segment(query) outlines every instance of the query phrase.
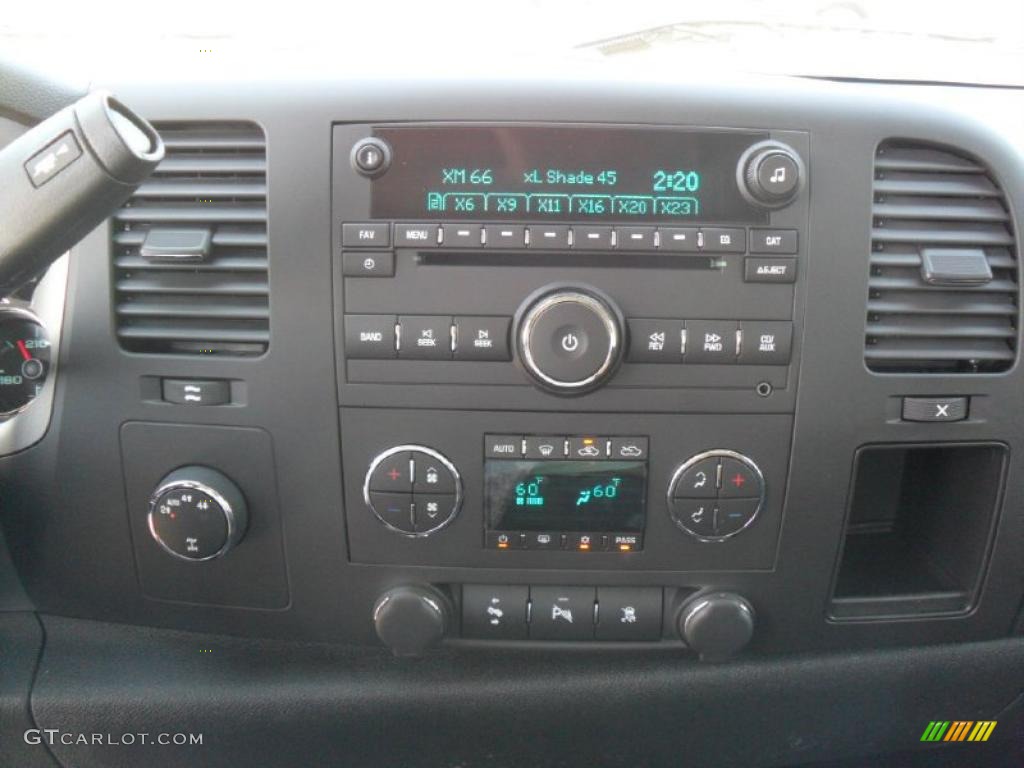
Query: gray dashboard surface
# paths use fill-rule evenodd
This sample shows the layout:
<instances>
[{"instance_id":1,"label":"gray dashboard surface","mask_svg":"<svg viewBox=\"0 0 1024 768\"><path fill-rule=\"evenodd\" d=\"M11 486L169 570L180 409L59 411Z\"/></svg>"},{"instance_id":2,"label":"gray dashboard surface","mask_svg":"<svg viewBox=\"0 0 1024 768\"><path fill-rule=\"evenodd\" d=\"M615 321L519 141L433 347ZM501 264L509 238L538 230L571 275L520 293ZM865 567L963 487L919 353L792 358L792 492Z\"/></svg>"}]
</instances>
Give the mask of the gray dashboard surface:
<instances>
[{"instance_id":1,"label":"gray dashboard surface","mask_svg":"<svg viewBox=\"0 0 1024 768\"><path fill-rule=\"evenodd\" d=\"M31 706L39 727L99 730L177 725L209 733L210 742L196 758L207 764L438 764L531 764L769 764L872 753L911 746L934 717L995 718L1024 688L1024 639L1010 639L1021 604L1024 485L1024 417L1019 366L1006 374L943 382L941 392L975 397L973 417L944 435L955 441L1000 441L1010 446L1009 480L983 598L966 616L840 625L824 620L849 491L852 456L864 443L930 441L934 428L891 418L897 396L936 394L934 379L868 374L862 356L870 231L872 160L878 141L894 136L946 142L982 157L998 174L1018 223L1024 206L1024 91L782 81L687 83L578 80L207 82L105 84L151 120L257 120L266 130L268 150L271 339L268 354L256 359L160 357L124 353L115 339L108 229L100 227L73 251L57 395L49 433L35 448L0 460L6 538L28 596L45 619L47 642ZM330 143L332 123L408 120L534 120L631 122L808 130L812 169L803 337L787 491L775 567L770 572L623 574L620 584L708 585L743 592L764 616L752 657L723 667L697 666L678 649L645 654L443 652L419 661L394 661L372 647L371 606L384 589L406 581L501 583L524 579L495 568L384 566L348 562L333 318ZM139 586L121 456L121 427L131 421L260 428L272 441L290 602L285 609L262 610L150 599ZM143 377L227 378L247 383L247 403L233 408L188 409L142 398ZM360 390L358 406L482 410L492 406L487 393L376 385ZM62 762L79 765L139 764L138 755L88 747L55 750ZM580 568L574 583L600 583L609 574ZM146 754L147 765L173 764L174 750ZM559 572L537 570L531 583L565 583ZM932 647L868 652L918 642ZM695 405L682 399L670 409L685 414ZM184 629L236 638L179 634Z\"/></svg>"}]
</instances>

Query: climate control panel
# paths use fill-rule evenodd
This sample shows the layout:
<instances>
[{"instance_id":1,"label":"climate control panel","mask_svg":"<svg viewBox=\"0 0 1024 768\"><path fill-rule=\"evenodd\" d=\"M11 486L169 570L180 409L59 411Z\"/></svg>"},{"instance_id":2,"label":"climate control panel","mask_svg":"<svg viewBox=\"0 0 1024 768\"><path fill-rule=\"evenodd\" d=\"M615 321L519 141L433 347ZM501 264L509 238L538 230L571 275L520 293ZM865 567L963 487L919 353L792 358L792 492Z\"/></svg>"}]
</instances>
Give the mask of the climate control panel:
<instances>
[{"instance_id":1,"label":"climate control panel","mask_svg":"<svg viewBox=\"0 0 1024 768\"><path fill-rule=\"evenodd\" d=\"M445 456L430 448L419 445L401 445L386 450L375 458L366 474L363 490L365 504L389 530L408 536L425 537L448 525L457 514L462 500L461 479L457 469Z\"/></svg>"}]
</instances>

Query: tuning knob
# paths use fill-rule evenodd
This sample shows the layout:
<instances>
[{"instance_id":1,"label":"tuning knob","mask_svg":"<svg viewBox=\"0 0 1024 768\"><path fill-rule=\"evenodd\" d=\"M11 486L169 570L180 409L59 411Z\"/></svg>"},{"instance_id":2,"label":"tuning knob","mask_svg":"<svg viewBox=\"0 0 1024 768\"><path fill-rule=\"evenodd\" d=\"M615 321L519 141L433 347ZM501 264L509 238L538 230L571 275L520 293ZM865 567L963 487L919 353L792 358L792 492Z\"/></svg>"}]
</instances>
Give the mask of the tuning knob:
<instances>
[{"instance_id":1,"label":"tuning knob","mask_svg":"<svg viewBox=\"0 0 1024 768\"><path fill-rule=\"evenodd\" d=\"M393 588L381 596L374 606L373 619L377 635L382 642L389 647L396 656L416 656L440 642L446 634L450 620L451 610L448 600L439 592L429 587L412 585Z\"/></svg>"},{"instance_id":2,"label":"tuning knob","mask_svg":"<svg viewBox=\"0 0 1024 768\"><path fill-rule=\"evenodd\" d=\"M762 142L749 148L740 159L737 170L738 181L741 191L747 199L759 206L769 208L780 208L792 202L798 194L803 182L803 164L796 152L788 146L775 142Z\"/></svg>"},{"instance_id":3,"label":"tuning knob","mask_svg":"<svg viewBox=\"0 0 1024 768\"><path fill-rule=\"evenodd\" d=\"M610 299L595 289L571 286L550 286L527 298L517 314L517 351L522 365L541 387L560 394L581 394L595 389L609 378L621 360L623 343L623 322L621 313Z\"/></svg>"},{"instance_id":4,"label":"tuning knob","mask_svg":"<svg viewBox=\"0 0 1024 768\"><path fill-rule=\"evenodd\" d=\"M228 477L213 469L201 466L187 466L174 471L165 477L151 497L148 516L148 527L153 538L167 553L182 560L193 562L207 561L223 556L241 540L247 530L248 516L245 500L240 490Z\"/></svg>"},{"instance_id":5,"label":"tuning knob","mask_svg":"<svg viewBox=\"0 0 1024 768\"><path fill-rule=\"evenodd\" d=\"M696 596L681 607L677 619L677 627L680 635L689 648L697 652L702 660L711 661L725 660L742 650L752 638L755 622L754 610L748 601L736 594L724 592Z\"/></svg>"}]
</instances>

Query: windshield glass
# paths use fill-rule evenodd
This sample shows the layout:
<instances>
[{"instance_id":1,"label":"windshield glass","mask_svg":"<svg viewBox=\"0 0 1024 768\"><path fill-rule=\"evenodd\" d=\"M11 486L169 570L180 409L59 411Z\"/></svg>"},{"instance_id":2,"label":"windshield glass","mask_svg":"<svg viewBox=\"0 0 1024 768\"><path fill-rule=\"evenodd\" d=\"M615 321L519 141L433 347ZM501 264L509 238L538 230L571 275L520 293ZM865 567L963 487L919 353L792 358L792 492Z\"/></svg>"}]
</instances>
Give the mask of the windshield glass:
<instances>
[{"instance_id":1,"label":"windshield glass","mask_svg":"<svg viewBox=\"0 0 1024 768\"><path fill-rule=\"evenodd\" d=\"M181 72L183 67L257 75L248 65L272 66L280 74L316 58L323 73L407 72L472 76L484 72L514 75L529 69L559 75L567 62L672 77L690 78L718 74L764 74L1010 85L1024 85L1024 4L1018 0L974 0L967 4L924 0L716 0L702 3L652 2L646 0L527 0L511 5L472 0L433 3L392 1L328 4L322 0L290 0L284 3L244 3L189 0L160 4L114 1L97 4L11 0L0 17L0 54L30 59L82 75Z\"/></svg>"}]
</instances>

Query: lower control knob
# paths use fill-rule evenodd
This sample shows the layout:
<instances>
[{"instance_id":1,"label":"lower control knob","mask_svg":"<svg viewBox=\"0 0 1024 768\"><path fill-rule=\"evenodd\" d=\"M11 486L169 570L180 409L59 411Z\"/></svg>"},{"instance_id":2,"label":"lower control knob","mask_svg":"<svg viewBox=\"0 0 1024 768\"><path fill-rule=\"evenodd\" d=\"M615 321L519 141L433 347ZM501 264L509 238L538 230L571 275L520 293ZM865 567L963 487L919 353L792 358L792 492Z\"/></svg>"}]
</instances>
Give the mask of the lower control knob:
<instances>
[{"instance_id":1,"label":"lower control knob","mask_svg":"<svg viewBox=\"0 0 1024 768\"><path fill-rule=\"evenodd\" d=\"M677 620L679 634L688 647L697 652L703 661L722 661L734 655L746 647L753 635L755 623L755 614L753 608L747 600L734 593L721 592L696 596L685 604L680 611Z\"/></svg>"},{"instance_id":2,"label":"lower control knob","mask_svg":"<svg viewBox=\"0 0 1024 768\"><path fill-rule=\"evenodd\" d=\"M393 588L380 597L374 606L373 617L376 632L379 638L397 656L416 656L438 643L444 638L450 622L451 610L448 600L439 592L429 587L413 585Z\"/></svg>"},{"instance_id":3,"label":"lower control knob","mask_svg":"<svg viewBox=\"0 0 1024 768\"><path fill-rule=\"evenodd\" d=\"M622 316L612 302L594 289L550 287L531 297L524 303L518 318L516 339L519 358L527 371L541 387L562 394L580 394L590 391L604 383L615 370L622 356Z\"/></svg>"},{"instance_id":4,"label":"lower control knob","mask_svg":"<svg viewBox=\"0 0 1024 768\"><path fill-rule=\"evenodd\" d=\"M181 467L165 477L151 497L148 515L148 527L153 538L166 552L177 558L192 562L202 562L223 556L241 540L248 526L248 514L244 497L236 485L222 473L204 466Z\"/></svg>"}]
</instances>

